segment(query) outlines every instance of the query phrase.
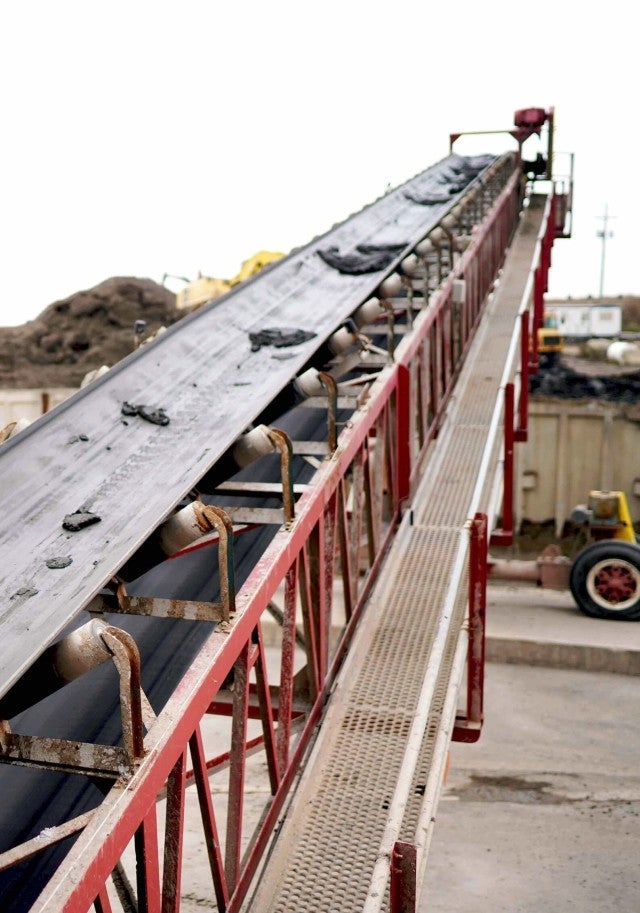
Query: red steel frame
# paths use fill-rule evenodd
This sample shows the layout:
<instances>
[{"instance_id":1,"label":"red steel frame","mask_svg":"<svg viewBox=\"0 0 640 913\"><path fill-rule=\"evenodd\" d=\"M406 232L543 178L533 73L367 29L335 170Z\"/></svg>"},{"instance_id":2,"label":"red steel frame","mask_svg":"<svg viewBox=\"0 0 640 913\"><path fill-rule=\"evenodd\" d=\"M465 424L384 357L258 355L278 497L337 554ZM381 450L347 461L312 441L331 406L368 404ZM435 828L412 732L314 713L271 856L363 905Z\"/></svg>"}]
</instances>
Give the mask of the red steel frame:
<instances>
[{"instance_id":1,"label":"red steel frame","mask_svg":"<svg viewBox=\"0 0 640 913\"><path fill-rule=\"evenodd\" d=\"M551 263L551 251L556 233L555 219L556 201L555 196L550 196L536 255L536 263L531 276L531 282L527 285L520 310L520 363L517 381L519 390L516 422L516 384L508 381L504 386L503 496L502 500L501 527L493 530L490 543L497 546L508 546L512 544L514 533L514 459L515 443L526 441L528 432L529 375L538 371L538 329L543 325L544 313L544 294L548 287L548 276Z\"/></svg>"},{"instance_id":2,"label":"red steel frame","mask_svg":"<svg viewBox=\"0 0 640 913\"><path fill-rule=\"evenodd\" d=\"M485 644L486 612L486 591L488 571L488 524L486 515L477 513L470 525L469 572L469 605L468 616L469 636L467 670L466 713L457 717L452 736L454 741L467 742L475 742L479 739L483 722Z\"/></svg>"},{"instance_id":3,"label":"red steel frame","mask_svg":"<svg viewBox=\"0 0 640 913\"><path fill-rule=\"evenodd\" d=\"M33 909L83 913L93 904L97 911L111 911L106 883L133 837L137 861L137 892L140 911L171 913L179 910L185 816L185 791L190 782L196 785L211 874L211 890L220 910L237 911L246 895L305 753L402 509L418 477L427 446L435 435L446 403L517 222L520 205L520 176L516 169L456 267L415 320L413 331L398 348L396 362L384 368L371 386L364 409L358 410L341 434L336 451L320 465L312 484L297 503L295 522L280 529L238 593L232 623L215 628L144 739L144 756L137 762L130 779L117 782L93 814L77 820L79 835L73 850L45 888ZM472 528L473 602L466 732L478 727L482 717L483 603L486 527L477 517ZM246 853L242 856L244 777L248 756L264 750L273 797ZM284 600L280 676L277 687L269 686L261 618L279 588ZM210 711L232 716L230 749L207 761L200 724ZM220 838L208 778L211 772L229 767L226 840ZM330 639L335 583L341 582L346 624L333 654ZM167 799L162 875L160 880L156 802L160 796ZM295 639L303 641L307 675L295 670ZM453 304L453 280L465 279L465 297L462 306ZM262 736L247 738L248 719L261 719ZM232 695L224 685L233 674ZM551 251L542 245L547 264Z\"/></svg>"}]
</instances>

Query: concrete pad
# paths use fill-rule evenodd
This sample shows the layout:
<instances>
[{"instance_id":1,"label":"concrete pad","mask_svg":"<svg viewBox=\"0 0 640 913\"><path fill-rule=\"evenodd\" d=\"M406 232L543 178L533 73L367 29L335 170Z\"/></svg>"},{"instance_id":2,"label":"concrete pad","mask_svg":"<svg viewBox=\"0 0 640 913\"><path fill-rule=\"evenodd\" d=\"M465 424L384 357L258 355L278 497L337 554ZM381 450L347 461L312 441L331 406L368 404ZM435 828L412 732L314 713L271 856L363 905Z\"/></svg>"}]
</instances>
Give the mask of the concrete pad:
<instances>
[{"instance_id":1,"label":"concrete pad","mask_svg":"<svg viewBox=\"0 0 640 913\"><path fill-rule=\"evenodd\" d=\"M570 592L545 589L532 584L496 582L489 585L487 597L487 634L486 655L488 661L515 663L626 674L640 675L640 623L631 621L594 619L585 616L577 609Z\"/></svg>"},{"instance_id":2,"label":"concrete pad","mask_svg":"<svg viewBox=\"0 0 640 913\"><path fill-rule=\"evenodd\" d=\"M640 729L635 725L640 699L640 679L634 677L512 665L487 665L486 722L478 745L452 745L450 776L440 803L418 913L486 913L542 913L574 910L583 913L637 909L638 887L637 849L640 844L640 774L636 763L640 750Z\"/></svg>"}]
</instances>

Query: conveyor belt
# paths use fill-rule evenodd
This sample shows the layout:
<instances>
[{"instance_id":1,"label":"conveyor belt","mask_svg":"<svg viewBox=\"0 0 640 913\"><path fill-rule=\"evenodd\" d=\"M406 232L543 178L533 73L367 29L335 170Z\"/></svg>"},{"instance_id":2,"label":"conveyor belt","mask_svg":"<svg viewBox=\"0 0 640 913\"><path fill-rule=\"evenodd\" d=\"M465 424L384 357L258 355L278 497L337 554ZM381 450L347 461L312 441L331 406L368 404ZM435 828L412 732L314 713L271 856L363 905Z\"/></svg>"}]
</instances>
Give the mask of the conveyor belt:
<instances>
[{"instance_id":1,"label":"conveyor belt","mask_svg":"<svg viewBox=\"0 0 640 913\"><path fill-rule=\"evenodd\" d=\"M250 906L251 910L304 913L363 912L386 908L385 891L389 869L389 816L401 809L405 837L412 840L444 698L451 686L451 667L465 611L467 534L463 525L477 510L486 509L494 472L489 470L501 440L494 409L511 349L513 330L543 217L544 198L533 198L518 229L497 294L469 353L451 405L414 501L412 514L405 517L333 694L318 739ZM416 758L416 725L422 715L427 719L426 733ZM407 767L416 772L407 779Z\"/></svg>"},{"instance_id":2,"label":"conveyor belt","mask_svg":"<svg viewBox=\"0 0 640 913\"><path fill-rule=\"evenodd\" d=\"M369 296L398 260L439 221L461 194L451 194L451 202L427 206L412 203L405 194L442 193L452 175L448 168L458 157L452 156L408 182L215 304L187 318L37 422L0 450L3 518L0 540L3 576L0 585L0 696L4 694L41 652L51 643L273 398L312 357L319 345ZM406 245L386 270L366 275L343 275L323 262L316 252L330 244L346 254L362 243ZM287 350L287 358L279 359L268 346L252 353L247 333L267 326L298 327L318 334L310 341ZM163 428L119 413L123 401L166 409L171 423ZM61 528L62 519L82 506L101 516L101 522L76 534ZM69 556L73 564L61 569L48 569L46 560Z\"/></svg>"}]
</instances>

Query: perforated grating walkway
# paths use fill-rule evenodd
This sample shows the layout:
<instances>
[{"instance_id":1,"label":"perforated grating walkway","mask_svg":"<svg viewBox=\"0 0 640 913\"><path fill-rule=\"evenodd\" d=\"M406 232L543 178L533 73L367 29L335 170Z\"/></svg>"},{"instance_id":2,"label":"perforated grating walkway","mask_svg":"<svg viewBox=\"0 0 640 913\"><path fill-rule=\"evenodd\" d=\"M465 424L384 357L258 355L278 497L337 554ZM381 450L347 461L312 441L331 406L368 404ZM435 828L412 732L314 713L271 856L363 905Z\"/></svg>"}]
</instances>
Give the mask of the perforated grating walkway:
<instances>
[{"instance_id":1,"label":"perforated grating walkway","mask_svg":"<svg viewBox=\"0 0 640 913\"><path fill-rule=\"evenodd\" d=\"M431 681L429 716L400 836L412 840L444 701L450 685L451 667L466 609L466 521L477 509L486 509L501 442L501 428L492 442L490 428L515 322L543 217L544 199L535 199L518 228L499 286L470 351L452 403L413 503L413 525L404 520L335 688L317 740L249 909L263 913L352 913L389 907L383 891L372 897L371 879L383 839L410 732L426 682ZM493 468L483 484L479 480L486 448L491 447Z\"/></svg>"}]
</instances>

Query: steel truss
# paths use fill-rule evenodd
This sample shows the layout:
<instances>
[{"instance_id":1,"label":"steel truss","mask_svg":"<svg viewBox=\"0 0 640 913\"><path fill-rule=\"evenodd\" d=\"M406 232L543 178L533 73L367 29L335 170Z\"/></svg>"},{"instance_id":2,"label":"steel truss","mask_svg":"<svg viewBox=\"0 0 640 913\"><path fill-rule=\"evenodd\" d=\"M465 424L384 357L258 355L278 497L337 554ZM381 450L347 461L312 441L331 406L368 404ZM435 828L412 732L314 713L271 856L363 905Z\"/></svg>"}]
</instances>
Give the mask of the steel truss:
<instances>
[{"instance_id":1,"label":"steel truss","mask_svg":"<svg viewBox=\"0 0 640 913\"><path fill-rule=\"evenodd\" d=\"M409 297L389 302L392 313L400 301L408 308L410 325L394 353L360 389L358 406L294 506L292 490L284 486L285 521L244 583L235 593L231 525L223 510L217 510L220 537L227 545L225 560L220 560L223 606L213 606L211 618L218 622L160 714L154 719L139 685L134 644L123 657L118 633L110 629L108 647L119 662L125 743L97 772L115 779L100 806L1 856L0 867L10 866L76 833L73 849L42 892L33 910L111 912L116 894L108 886L112 873L124 908L134 902L139 910L167 913L180 910L188 786L195 785L211 879L211 899L220 911L240 910L304 758L405 502L418 482L427 448L435 435L485 302L503 262L521 207L521 178L513 163L504 167L503 188L464 250L457 250L453 232L447 239L448 269L428 256L420 258L421 277L408 281ZM481 724L486 521L478 516L473 525L472 618L467 716L456 721L454 737L473 741ZM533 299L533 337L542 317L542 301L553 233L546 233L534 286L523 307L518 428L508 414L505 424L505 502L502 528L509 533L509 446L526 433L526 394L529 366L527 316ZM267 766L271 797L248 844L245 829L245 776L248 760L259 752ZM231 717L230 740L226 749L207 754L202 730L209 714ZM281 626L279 668L274 682L266 663L265 626L278 599ZM5 726L0 736L3 753L24 764L39 763L25 739ZM229 769L225 839L210 788L210 777ZM412 890L396 872L405 870L411 851L398 845L394 860L393 897L406 897ZM131 840L136 864L136 890L129 888L120 862ZM337 603L344 615L338 643L332 643ZM146 605L145 611L175 615L177 606ZM108 748L79 746L76 754L103 756ZM284 454L305 452L304 442L284 443ZM157 802L165 799L164 826L159 837ZM130 611L134 601L120 591L120 606ZM248 733L251 720L261 723L258 736ZM409 909L396 900L395 910ZM93 759L87 766L96 775Z\"/></svg>"}]
</instances>

